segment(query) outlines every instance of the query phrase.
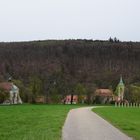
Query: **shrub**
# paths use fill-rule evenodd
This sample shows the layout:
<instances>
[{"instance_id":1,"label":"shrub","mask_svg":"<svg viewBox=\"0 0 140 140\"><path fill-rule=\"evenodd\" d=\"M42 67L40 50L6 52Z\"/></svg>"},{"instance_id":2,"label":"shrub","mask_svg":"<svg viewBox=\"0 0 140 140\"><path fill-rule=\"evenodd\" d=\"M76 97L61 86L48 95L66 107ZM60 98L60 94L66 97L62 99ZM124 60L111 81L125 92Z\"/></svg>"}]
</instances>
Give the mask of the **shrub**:
<instances>
[{"instance_id":1,"label":"shrub","mask_svg":"<svg viewBox=\"0 0 140 140\"><path fill-rule=\"evenodd\" d=\"M0 89L0 103L3 103L7 98L8 100L9 94L7 92L2 89Z\"/></svg>"}]
</instances>

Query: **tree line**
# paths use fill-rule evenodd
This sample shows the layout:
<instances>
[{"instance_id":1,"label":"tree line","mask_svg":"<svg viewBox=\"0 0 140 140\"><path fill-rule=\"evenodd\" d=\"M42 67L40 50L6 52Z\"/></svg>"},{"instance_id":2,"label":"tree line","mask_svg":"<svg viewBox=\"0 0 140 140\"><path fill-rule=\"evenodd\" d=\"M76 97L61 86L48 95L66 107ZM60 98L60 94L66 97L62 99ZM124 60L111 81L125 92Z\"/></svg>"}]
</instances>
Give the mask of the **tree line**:
<instances>
[{"instance_id":1,"label":"tree line","mask_svg":"<svg viewBox=\"0 0 140 140\"><path fill-rule=\"evenodd\" d=\"M6 81L9 76L11 76L19 82L17 82L21 87L25 101L34 101L34 96L41 95L46 95L46 102L53 100L57 102L66 95L70 93L76 93L77 86L80 85L81 89L89 96L93 93L95 88L110 88L114 91L119 81L120 75L122 75L126 85L131 85L140 82L140 42L121 42L115 38L114 40L110 38L109 41L77 40L54 40L40 41L22 42L0 43L0 81Z\"/></svg>"}]
</instances>

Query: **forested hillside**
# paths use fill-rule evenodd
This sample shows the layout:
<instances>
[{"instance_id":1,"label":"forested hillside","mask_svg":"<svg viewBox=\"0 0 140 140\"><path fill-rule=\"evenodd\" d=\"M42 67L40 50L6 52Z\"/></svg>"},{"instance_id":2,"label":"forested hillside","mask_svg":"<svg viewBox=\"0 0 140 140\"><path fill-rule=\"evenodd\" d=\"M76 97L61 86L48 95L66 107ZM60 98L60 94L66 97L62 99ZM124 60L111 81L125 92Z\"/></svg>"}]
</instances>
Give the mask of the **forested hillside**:
<instances>
[{"instance_id":1,"label":"forested hillside","mask_svg":"<svg viewBox=\"0 0 140 140\"><path fill-rule=\"evenodd\" d=\"M92 93L92 87L107 88L112 88L114 91L116 86L119 80L121 74L126 85L140 82L140 43L136 42L128 42L106 41L78 40L49 40L47 41L41 41L6 43L0 43L0 80L2 81L6 80L9 75L23 83L24 86L28 86L33 88L32 84L36 84L39 88L35 89L34 93L35 92L49 95L52 92L58 92L62 94L67 94L71 88L74 93L72 86L79 84L89 89ZM53 91L54 87L57 87L55 91ZM35 91L39 89L41 91Z\"/></svg>"}]
</instances>

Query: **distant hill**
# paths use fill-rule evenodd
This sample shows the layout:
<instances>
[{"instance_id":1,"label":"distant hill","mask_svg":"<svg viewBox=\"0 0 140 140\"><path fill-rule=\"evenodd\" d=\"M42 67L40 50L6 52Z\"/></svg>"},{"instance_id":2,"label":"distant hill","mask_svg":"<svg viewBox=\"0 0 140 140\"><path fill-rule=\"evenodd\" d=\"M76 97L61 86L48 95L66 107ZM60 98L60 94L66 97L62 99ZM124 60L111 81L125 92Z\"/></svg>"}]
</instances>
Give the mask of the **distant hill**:
<instances>
[{"instance_id":1,"label":"distant hill","mask_svg":"<svg viewBox=\"0 0 140 140\"><path fill-rule=\"evenodd\" d=\"M52 74L58 71L64 75L65 79L71 82L76 82L80 83L87 84L95 83L98 87L107 87L111 86L115 87L118 82L121 74L126 84L136 82L140 82L140 42L115 42L107 41L77 40L48 40L44 41L20 42L4 43L0 43L0 76L1 80L5 79L6 75L10 75L16 79L20 79L27 83L30 76L35 76L42 77L47 80Z\"/></svg>"}]
</instances>

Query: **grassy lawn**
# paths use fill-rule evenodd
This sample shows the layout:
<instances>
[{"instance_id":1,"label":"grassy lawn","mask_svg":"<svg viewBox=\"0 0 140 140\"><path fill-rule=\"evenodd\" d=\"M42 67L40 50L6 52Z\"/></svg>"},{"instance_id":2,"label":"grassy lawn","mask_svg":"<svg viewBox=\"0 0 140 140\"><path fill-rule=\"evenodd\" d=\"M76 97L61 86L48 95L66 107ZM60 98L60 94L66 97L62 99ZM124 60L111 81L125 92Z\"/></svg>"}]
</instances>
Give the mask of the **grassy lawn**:
<instances>
[{"instance_id":1,"label":"grassy lawn","mask_svg":"<svg viewBox=\"0 0 140 140\"><path fill-rule=\"evenodd\" d=\"M75 105L14 105L12 106L0 106L0 140L60 140L61 138L62 127L64 123L66 117L69 110L73 108L79 107L81 106Z\"/></svg>"},{"instance_id":2,"label":"grassy lawn","mask_svg":"<svg viewBox=\"0 0 140 140\"><path fill-rule=\"evenodd\" d=\"M140 140L140 108L130 108L108 107L104 107L102 108L97 108L93 109L93 111L100 115L102 117L110 122L115 126L119 128L125 133L130 136L136 139L136 140Z\"/></svg>"}]
</instances>

